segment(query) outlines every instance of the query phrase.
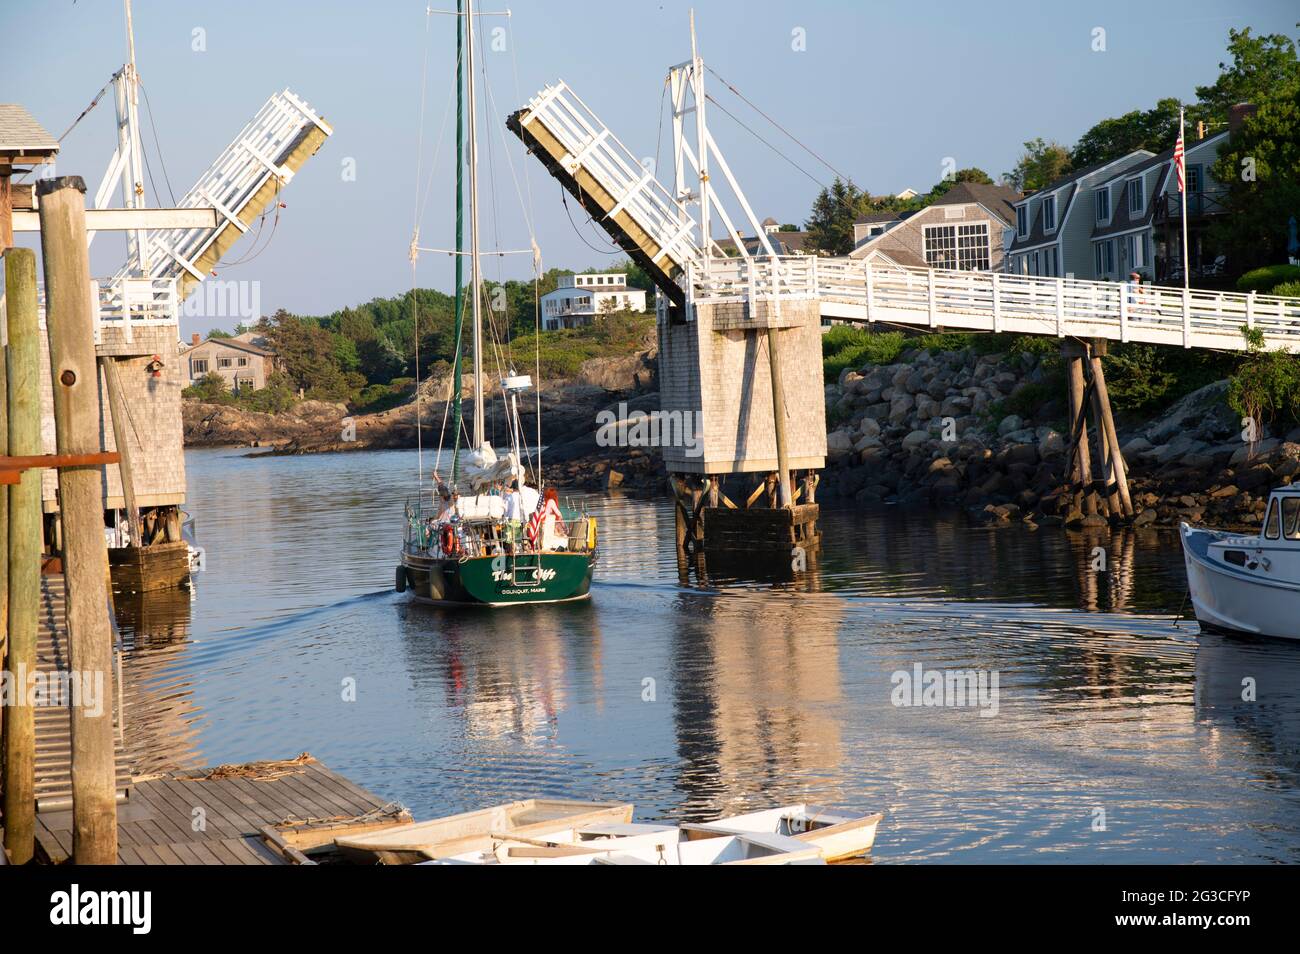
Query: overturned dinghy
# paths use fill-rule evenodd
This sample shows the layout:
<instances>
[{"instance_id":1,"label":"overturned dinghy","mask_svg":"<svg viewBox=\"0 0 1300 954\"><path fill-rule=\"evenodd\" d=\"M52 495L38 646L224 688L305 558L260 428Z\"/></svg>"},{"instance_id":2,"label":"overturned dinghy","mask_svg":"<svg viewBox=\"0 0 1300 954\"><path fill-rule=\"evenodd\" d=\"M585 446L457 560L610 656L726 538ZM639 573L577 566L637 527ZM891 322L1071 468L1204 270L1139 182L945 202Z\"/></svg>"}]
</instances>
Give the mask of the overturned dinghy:
<instances>
[{"instance_id":1,"label":"overturned dinghy","mask_svg":"<svg viewBox=\"0 0 1300 954\"><path fill-rule=\"evenodd\" d=\"M407 864L471 852L489 852L504 839L519 838L526 840L572 840L583 826L625 823L631 822L634 806L629 803L609 803L551 799L528 799L423 822L387 828L361 835L336 839L335 843L345 860L363 864Z\"/></svg>"},{"instance_id":2,"label":"overturned dinghy","mask_svg":"<svg viewBox=\"0 0 1300 954\"><path fill-rule=\"evenodd\" d=\"M1300 639L1300 486L1288 486L1272 491L1261 534L1241 535L1194 527L1182 522L1180 527L1190 594L1197 620L1206 628L1235 634Z\"/></svg>"}]
</instances>

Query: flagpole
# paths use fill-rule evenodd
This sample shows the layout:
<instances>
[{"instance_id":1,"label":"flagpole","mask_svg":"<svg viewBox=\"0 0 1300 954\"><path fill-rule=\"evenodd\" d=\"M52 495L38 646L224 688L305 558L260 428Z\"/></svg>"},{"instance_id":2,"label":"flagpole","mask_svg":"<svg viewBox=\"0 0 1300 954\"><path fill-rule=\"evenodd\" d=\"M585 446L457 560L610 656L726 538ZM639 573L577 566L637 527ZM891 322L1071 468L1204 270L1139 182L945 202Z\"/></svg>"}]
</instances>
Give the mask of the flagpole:
<instances>
[{"instance_id":1,"label":"flagpole","mask_svg":"<svg viewBox=\"0 0 1300 954\"><path fill-rule=\"evenodd\" d=\"M1185 291L1189 289L1190 275L1190 266L1188 230L1187 195L1185 165L1185 147L1184 108L1180 106L1180 125L1179 142L1183 145L1184 157L1182 161L1184 170L1180 185L1182 213L1182 249L1184 280L1184 287Z\"/></svg>"}]
</instances>

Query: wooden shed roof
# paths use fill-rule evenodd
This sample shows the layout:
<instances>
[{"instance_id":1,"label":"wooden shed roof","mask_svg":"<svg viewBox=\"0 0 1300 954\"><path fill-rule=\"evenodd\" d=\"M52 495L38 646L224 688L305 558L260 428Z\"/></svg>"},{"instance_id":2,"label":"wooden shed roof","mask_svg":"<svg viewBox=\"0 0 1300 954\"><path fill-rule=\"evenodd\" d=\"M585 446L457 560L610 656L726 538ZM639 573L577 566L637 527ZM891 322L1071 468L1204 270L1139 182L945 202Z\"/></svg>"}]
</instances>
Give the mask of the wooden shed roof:
<instances>
[{"instance_id":1,"label":"wooden shed roof","mask_svg":"<svg viewBox=\"0 0 1300 954\"><path fill-rule=\"evenodd\" d=\"M44 162L59 151L59 142L20 104L0 104L0 158L10 162L19 161Z\"/></svg>"}]
</instances>

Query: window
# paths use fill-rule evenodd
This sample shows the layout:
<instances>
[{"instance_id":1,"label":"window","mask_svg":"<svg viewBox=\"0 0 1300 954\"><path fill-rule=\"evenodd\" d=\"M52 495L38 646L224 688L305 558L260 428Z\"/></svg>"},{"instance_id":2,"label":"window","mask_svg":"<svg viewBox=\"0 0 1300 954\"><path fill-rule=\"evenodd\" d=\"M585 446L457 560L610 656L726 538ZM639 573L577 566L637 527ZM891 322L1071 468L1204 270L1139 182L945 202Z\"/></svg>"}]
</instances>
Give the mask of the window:
<instances>
[{"instance_id":1,"label":"window","mask_svg":"<svg viewBox=\"0 0 1300 954\"><path fill-rule=\"evenodd\" d=\"M1188 165L1186 168L1186 187L1189 194L1201 193L1203 190L1203 169L1201 165Z\"/></svg>"},{"instance_id":2,"label":"window","mask_svg":"<svg viewBox=\"0 0 1300 954\"><path fill-rule=\"evenodd\" d=\"M232 362L229 357L217 357L217 365L218 369L230 368Z\"/></svg>"},{"instance_id":3,"label":"window","mask_svg":"<svg viewBox=\"0 0 1300 954\"><path fill-rule=\"evenodd\" d=\"M1112 240L1094 243L1094 262L1096 271L1101 278L1112 273L1114 269L1114 250Z\"/></svg>"},{"instance_id":4,"label":"window","mask_svg":"<svg viewBox=\"0 0 1300 954\"><path fill-rule=\"evenodd\" d=\"M205 359L191 359L192 376L205 375L208 371L208 361Z\"/></svg>"},{"instance_id":5,"label":"window","mask_svg":"<svg viewBox=\"0 0 1300 954\"><path fill-rule=\"evenodd\" d=\"M886 226L880 225L868 227L868 236L875 236L883 234Z\"/></svg>"},{"instance_id":6,"label":"window","mask_svg":"<svg viewBox=\"0 0 1300 954\"><path fill-rule=\"evenodd\" d=\"M924 231L925 262L933 267L966 270L988 270L990 266L988 223L982 222L974 224L926 227Z\"/></svg>"},{"instance_id":7,"label":"window","mask_svg":"<svg viewBox=\"0 0 1300 954\"><path fill-rule=\"evenodd\" d=\"M1267 539L1274 540L1279 539L1280 535L1280 524L1278 506L1278 501L1275 499L1270 502L1267 518L1265 522L1265 530L1264 534Z\"/></svg>"},{"instance_id":8,"label":"window","mask_svg":"<svg viewBox=\"0 0 1300 954\"><path fill-rule=\"evenodd\" d=\"M1300 527L1297 520L1300 515L1300 497L1284 497L1282 501L1282 520L1284 536L1289 540L1300 540Z\"/></svg>"},{"instance_id":9,"label":"window","mask_svg":"<svg viewBox=\"0 0 1300 954\"><path fill-rule=\"evenodd\" d=\"M1047 196L1043 201L1043 217L1044 231L1049 232L1054 231L1056 227L1056 195Z\"/></svg>"},{"instance_id":10,"label":"window","mask_svg":"<svg viewBox=\"0 0 1300 954\"><path fill-rule=\"evenodd\" d=\"M1106 186L1099 189L1095 192L1096 216L1096 222L1101 225L1110 221L1111 214L1110 187Z\"/></svg>"},{"instance_id":11,"label":"window","mask_svg":"<svg viewBox=\"0 0 1300 954\"><path fill-rule=\"evenodd\" d=\"M1039 252L1035 251L1032 255L1032 261L1031 274L1037 276L1040 274L1039 261Z\"/></svg>"},{"instance_id":12,"label":"window","mask_svg":"<svg viewBox=\"0 0 1300 954\"><path fill-rule=\"evenodd\" d=\"M1144 207L1144 181L1142 177L1138 177L1128 181L1128 191L1129 211L1130 215L1140 215Z\"/></svg>"},{"instance_id":13,"label":"window","mask_svg":"<svg viewBox=\"0 0 1300 954\"><path fill-rule=\"evenodd\" d=\"M1016 213L1017 233L1019 237L1025 237L1029 232L1027 206L1016 206Z\"/></svg>"},{"instance_id":14,"label":"window","mask_svg":"<svg viewBox=\"0 0 1300 954\"><path fill-rule=\"evenodd\" d=\"M1146 234L1131 234L1126 237L1126 252L1130 268L1140 268L1148 264L1146 250Z\"/></svg>"},{"instance_id":15,"label":"window","mask_svg":"<svg viewBox=\"0 0 1300 954\"><path fill-rule=\"evenodd\" d=\"M237 360L237 367L247 367L248 363L248 359L245 357L239 357Z\"/></svg>"}]
</instances>

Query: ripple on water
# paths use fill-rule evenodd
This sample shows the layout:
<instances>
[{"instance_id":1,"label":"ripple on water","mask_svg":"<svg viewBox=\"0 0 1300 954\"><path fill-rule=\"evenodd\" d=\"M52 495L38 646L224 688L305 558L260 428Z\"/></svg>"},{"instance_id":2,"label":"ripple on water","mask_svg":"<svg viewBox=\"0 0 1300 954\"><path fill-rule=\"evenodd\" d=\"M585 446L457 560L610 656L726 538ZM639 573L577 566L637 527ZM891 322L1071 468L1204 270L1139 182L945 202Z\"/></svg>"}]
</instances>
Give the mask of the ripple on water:
<instances>
[{"instance_id":1,"label":"ripple on water","mask_svg":"<svg viewBox=\"0 0 1300 954\"><path fill-rule=\"evenodd\" d=\"M193 598L142 601L121 609L141 765L152 768L285 756L306 749L368 788L403 801L423 817L534 795L635 801L640 817L701 819L782 801L812 801L847 809L886 812L875 861L1300 861L1300 646L1197 636L1195 624L1171 624L1186 588L1175 536L1155 532L1094 535L971 527L959 515L824 511L822 552L797 579L756 581L716 560L707 578L677 564L669 503L600 496L584 498L600 522L603 552L589 603L502 611L456 612L412 605L389 589L415 455L404 451L254 460L226 450L189 453L190 503L208 559ZM999 678L995 717L979 707L896 706L898 681L916 668L976 670ZM1092 572L1098 546L1106 553L1107 573Z\"/></svg>"}]
</instances>

